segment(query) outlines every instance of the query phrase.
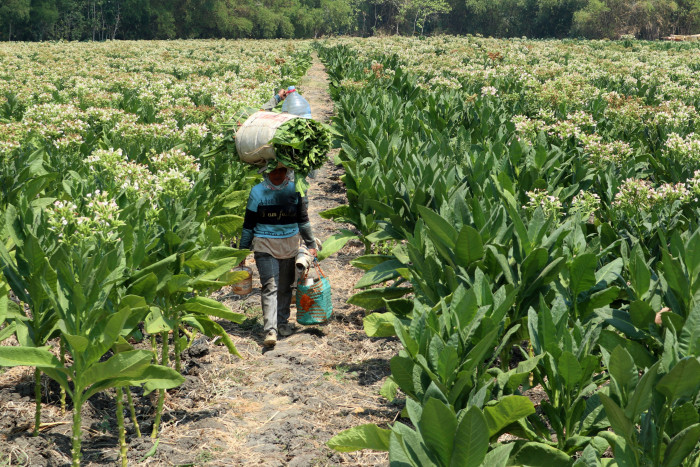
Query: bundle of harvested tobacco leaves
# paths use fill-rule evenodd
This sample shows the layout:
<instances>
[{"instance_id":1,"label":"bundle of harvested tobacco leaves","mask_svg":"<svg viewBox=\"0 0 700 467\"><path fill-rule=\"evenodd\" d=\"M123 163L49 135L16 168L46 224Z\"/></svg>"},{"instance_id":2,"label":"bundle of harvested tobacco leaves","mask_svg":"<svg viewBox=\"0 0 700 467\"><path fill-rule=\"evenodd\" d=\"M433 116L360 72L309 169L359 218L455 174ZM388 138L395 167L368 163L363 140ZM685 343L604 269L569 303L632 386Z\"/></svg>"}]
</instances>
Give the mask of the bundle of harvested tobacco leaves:
<instances>
[{"instance_id":1,"label":"bundle of harvested tobacco leaves","mask_svg":"<svg viewBox=\"0 0 700 467\"><path fill-rule=\"evenodd\" d=\"M332 143L332 130L330 126L308 118L293 118L279 126L275 131L273 138L267 142L257 141L261 145L273 145L275 158L268 160L267 169L274 169L279 163L295 171L295 183L297 191L304 194L310 185L306 179L309 174L322 166ZM222 153L236 153L236 145L235 138L238 128L251 116L249 112L241 112L237 119L219 126L225 136L224 140L211 150L199 157L206 158Z\"/></svg>"},{"instance_id":2,"label":"bundle of harvested tobacco leaves","mask_svg":"<svg viewBox=\"0 0 700 467\"><path fill-rule=\"evenodd\" d=\"M270 142L274 146L276 159L269 162L267 167L274 168L279 163L295 171L295 178L296 190L301 193L305 193L309 185L306 179L310 172L319 168L323 165L327 154L331 147L331 130L329 126L311 119L301 118L295 118L281 125Z\"/></svg>"}]
</instances>

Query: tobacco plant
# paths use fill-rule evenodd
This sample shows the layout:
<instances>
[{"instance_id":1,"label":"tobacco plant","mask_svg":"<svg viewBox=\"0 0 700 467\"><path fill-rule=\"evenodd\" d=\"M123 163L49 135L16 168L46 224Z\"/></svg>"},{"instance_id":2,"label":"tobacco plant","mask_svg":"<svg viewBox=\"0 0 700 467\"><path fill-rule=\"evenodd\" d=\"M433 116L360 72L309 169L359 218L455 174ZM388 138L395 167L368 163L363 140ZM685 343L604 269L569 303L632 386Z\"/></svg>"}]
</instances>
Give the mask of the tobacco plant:
<instances>
[{"instance_id":1,"label":"tobacco plant","mask_svg":"<svg viewBox=\"0 0 700 467\"><path fill-rule=\"evenodd\" d=\"M603 432L598 435L609 443L619 464L642 466L647 465L675 466L680 465L696 465L700 457L698 446L700 439L700 400L697 395L700 388L700 360L694 356L683 357L684 353L671 333L667 330L665 339L667 352L640 376L631 355L623 347L616 347L611 354L605 354L606 364L610 374L611 384L601 390L598 394L614 432ZM689 345L696 354L700 343L696 336L700 329L700 311L693 311L694 337L684 335L685 346Z\"/></svg>"},{"instance_id":2,"label":"tobacco plant","mask_svg":"<svg viewBox=\"0 0 700 467\"><path fill-rule=\"evenodd\" d=\"M405 348L392 361L392 374L381 393L393 399L398 385L411 401L423 402L430 383L454 403L453 393L459 373L450 364L469 356L469 348L445 331L492 325L482 314L470 316L461 297L465 289L480 299L479 313L493 313L488 297L508 297L506 312L498 320L498 339L489 344L489 355L479 360L469 381L477 389L490 376L495 378L484 397L498 401L540 385L548 396L541 413L522 420L509 431L527 440L510 443L510 463L536 465L540 456L557 465L570 465L579 452L578 464L594 465L607 446L605 430L616 426L596 389L611 380L607 356L618 347L631 354L640 372L667 354L670 339L695 335L687 321L697 301L697 227L696 141L690 132L697 110L686 106L677 120L663 111L641 123L630 117L623 96L594 92L562 97L548 95L549 76L536 86L496 68L480 73L467 51L462 65L440 69L421 45L423 63L392 48L320 45L318 49L329 70L342 149L335 160L344 166L349 205L326 212L323 216L352 224L369 253L352 263L365 271L350 302L373 312L364 319L367 333L374 336L398 335ZM647 416L656 423L665 423L658 409ZM520 349L522 361L512 362L511 349ZM478 52L479 42L461 50ZM436 458L423 457L421 462L436 463ZM661 102L648 95L650 106ZM475 323L461 322L469 315Z\"/></svg>"}]
</instances>

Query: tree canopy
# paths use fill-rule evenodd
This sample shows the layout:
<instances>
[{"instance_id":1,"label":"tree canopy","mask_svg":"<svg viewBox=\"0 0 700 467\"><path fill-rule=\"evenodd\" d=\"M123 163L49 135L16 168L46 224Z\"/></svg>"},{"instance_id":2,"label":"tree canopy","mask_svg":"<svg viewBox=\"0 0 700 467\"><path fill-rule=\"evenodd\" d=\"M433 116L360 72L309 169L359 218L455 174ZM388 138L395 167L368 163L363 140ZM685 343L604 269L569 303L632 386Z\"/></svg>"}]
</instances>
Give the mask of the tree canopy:
<instances>
[{"instance_id":1,"label":"tree canopy","mask_svg":"<svg viewBox=\"0 0 700 467\"><path fill-rule=\"evenodd\" d=\"M700 0L1 0L0 5L0 40L92 40L125 39L226 38L310 38L328 35L425 34L429 33L480 34L498 37L526 36L535 38L554 37L615 38L628 34L643 39L655 39L671 34L700 34Z\"/></svg>"}]
</instances>

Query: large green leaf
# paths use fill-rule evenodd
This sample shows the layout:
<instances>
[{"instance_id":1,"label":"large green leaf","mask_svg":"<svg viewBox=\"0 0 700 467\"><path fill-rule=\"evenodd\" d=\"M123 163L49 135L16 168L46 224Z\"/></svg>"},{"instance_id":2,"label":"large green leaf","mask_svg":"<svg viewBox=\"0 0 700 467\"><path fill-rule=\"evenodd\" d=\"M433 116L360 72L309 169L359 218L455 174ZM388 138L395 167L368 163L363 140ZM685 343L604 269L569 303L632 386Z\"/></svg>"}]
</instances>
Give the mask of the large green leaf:
<instances>
[{"instance_id":1,"label":"large green leaf","mask_svg":"<svg viewBox=\"0 0 700 467\"><path fill-rule=\"evenodd\" d=\"M388 337L396 335L394 324L396 317L391 313L372 313L363 319L364 330L369 337Z\"/></svg>"},{"instance_id":2,"label":"large green leaf","mask_svg":"<svg viewBox=\"0 0 700 467\"><path fill-rule=\"evenodd\" d=\"M337 434L326 443L328 447L340 452L348 452L366 449L370 449L378 451L389 451L389 442L391 430L382 429L373 424L365 424L345 430Z\"/></svg>"},{"instance_id":3,"label":"large green leaf","mask_svg":"<svg viewBox=\"0 0 700 467\"><path fill-rule=\"evenodd\" d=\"M700 356L700 302L695 302L686 319L678 339L678 345L683 356Z\"/></svg>"},{"instance_id":4,"label":"large green leaf","mask_svg":"<svg viewBox=\"0 0 700 467\"><path fill-rule=\"evenodd\" d=\"M242 358L233 341L223 327L218 323L213 321L207 316L200 314L189 314L182 317L182 322L199 329L209 337L218 336L220 337L222 343L226 346L230 353L239 357Z\"/></svg>"},{"instance_id":5,"label":"large green leaf","mask_svg":"<svg viewBox=\"0 0 700 467\"><path fill-rule=\"evenodd\" d=\"M174 320L164 316L161 309L156 307L151 307L151 309L144 321L144 326L147 333L152 334L158 334L158 333L172 330L174 325Z\"/></svg>"},{"instance_id":6,"label":"large green leaf","mask_svg":"<svg viewBox=\"0 0 700 467\"><path fill-rule=\"evenodd\" d=\"M321 249L318 253L319 262L323 260L342 249L350 240L359 238L358 236L352 232L346 229L342 229L340 232L329 237L324 241Z\"/></svg>"},{"instance_id":7,"label":"large green leaf","mask_svg":"<svg viewBox=\"0 0 700 467\"><path fill-rule=\"evenodd\" d=\"M635 384L638 376L636 365L632 357L628 351L622 347L619 346L615 348L610 356L608 363L608 368L610 375L619 391L621 396L625 394L627 389Z\"/></svg>"},{"instance_id":8,"label":"large green leaf","mask_svg":"<svg viewBox=\"0 0 700 467\"><path fill-rule=\"evenodd\" d=\"M352 208L348 205L342 205L319 213L319 216L325 219L337 220L337 222L352 223Z\"/></svg>"},{"instance_id":9,"label":"large green leaf","mask_svg":"<svg viewBox=\"0 0 700 467\"><path fill-rule=\"evenodd\" d=\"M626 439L631 439L635 429L633 424L625 415L624 411L611 399L606 395L602 393L597 393L605 409L605 411L611 426L616 433Z\"/></svg>"},{"instance_id":10,"label":"large green leaf","mask_svg":"<svg viewBox=\"0 0 700 467\"><path fill-rule=\"evenodd\" d=\"M15 333L17 329L17 324L15 323L10 323L3 327L0 331L0 343L1 343L6 339L7 339Z\"/></svg>"},{"instance_id":11,"label":"large green leaf","mask_svg":"<svg viewBox=\"0 0 700 467\"><path fill-rule=\"evenodd\" d=\"M350 261L350 264L355 267L366 271L371 269L375 267L384 262L394 259L394 257L390 255L381 255L371 254L369 255L364 255Z\"/></svg>"},{"instance_id":12,"label":"large green leaf","mask_svg":"<svg viewBox=\"0 0 700 467\"><path fill-rule=\"evenodd\" d=\"M667 396L669 402L673 403L676 399L696 395L700 386L700 362L695 358L690 357L682 360L675 365L658 383L656 389Z\"/></svg>"},{"instance_id":13,"label":"large green leaf","mask_svg":"<svg viewBox=\"0 0 700 467\"><path fill-rule=\"evenodd\" d=\"M646 371L640 379L629 399L627 406L625 408L625 413L626 417L635 422L641 414L648 409L652 401L653 395L653 388L656 383L658 368L661 362L658 362Z\"/></svg>"},{"instance_id":14,"label":"large green leaf","mask_svg":"<svg viewBox=\"0 0 700 467\"><path fill-rule=\"evenodd\" d=\"M565 382L566 386L573 389L580 381L583 375L583 371L576 357L570 351L564 351L561 355L558 362L557 368Z\"/></svg>"},{"instance_id":15,"label":"large green leaf","mask_svg":"<svg viewBox=\"0 0 700 467\"><path fill-rule=\"evenodd\" d=\"M672 436L689 427L699 422L700 422L700 414L691 401L689 401L677 407L673 410L670 428L665 431Z\"/></svg>"},{"instance_id":16,"label":"large green leaf","mask_svg":"<svg viewBox=\"0 0 700 467\"><path fill-rule=\"evenodd\" d=\"M8 294L9 290L6 285L2 281L0 278L0 326L5 322L6 317L8 313L9 305L9 298Z\"/></svg>"},{"instance_id":17,"label":"large green leaf","mask_svg":"<svg viewBox=\"0 0 700 467\"><path fill-rule=\"evenodd\" d=\"M391 376L394 380L405 393L411 396L415 395L415 390L413 378L413 369L415 365L413 361L409 358L396 355L390 361Z\"/></svg>"},{"instance_id":18,"label":"large green leaf","mask_svg":"<svg viewBox=\"0 0 700 467\"><path fill-rule=\"evenodd\" d=\"M604 283L604 285L608 285L619 279L619 276L624 266L624 262L621 257L614 260L606 264L595 272L595 279L597 284Z\"/></svg>"},{"instance_id":19,"label":"large green leaf","mask_svg":"<svg viewBox=\"0 0 700 467\"><path fill-rule=\"evenodd\" d=\"M123 308L106 318L107 319L100 323L103 326L96 326L90 337L90 345L88 349L86 363L90 364L97 361L112 347L124 330L125 325L132 312L130 308ZM97 336L94 335L97 331ZM138 322L132 324L136 325Z\"/></svg>"},{"instance_id":20,"label":"large green leaf","mask_svg":"<svg viewBox=\"0 0 700 467\"><path fill-rule=\"evenodd\" d=\"M598 458L599 456L592 444L588 444L583 451L581 455L574 464L575 467L600 467L601 463Z\"/></svg>"},{"instance_id":21,"label":"large green leaf","mask_svg":"<svg viewBox=\"0 0 700 467\"><path fill-rule=\"evenodd\" d=\"M149 273L143 275L134 281L129 288L129 293L136 295L143 296L148 302L152 302L157 292L158 278L155 273Z\"/></svg>"},{"instance_id":22,"label":"large green leaf","mask_svg":"<svg viewBox=\"0 0 700 467\"><path fill-rule=\"evenodd\" d=\"M484 415L488 425L489 437L492 437L498 434L509 425L536 412L533 403L525 396L510 395L504 397L495 404L484 408Z\"/></svg>"},{"instance_id":23,"label":"large green leaf","mask_svg":"<svg viewBox=\"0 0 700 467\"><path fill-rule=\"evenodd\" d=\"M221 318L240 324L245 320L245 314L235 313L222 303L206 297L196 296L187 300L184 305L185 310L192 313L197 313Z\"/></svg>"},{"instance_id":24,"label":"large green leaf","mask_svg":"<svg viewBox=\"0 0 700 467\"><path fill-rule=\"evenodd\" d=\"M424 403L421 417L418 426L421 436L428 447L440 460L443 465L450 465L450 461L455 441L455 433L457 429L457 421L456 416L453 410L442 402L437 399L431 397Z\"/></svg>"},{"instance_id":25,"label":"large green leaf","mask_svg":"<svg viewBox=\"0 0 700 467\"><path fill-rule=\"evenodd\" d=\"M45 367L50 368L62 368L63 366L59 360L45 347L38 348L34 347L12 346L0 346L0 366L10 367L19 366Z\"/></svg>"},{"instance_id":26,"label":"large green leaf","mask_svg":"<svg viewBox=\"0 0 700 467\"><path fill-rule=\"evenodd\" d=\"M113 378L107 379L93 385L85 394L86 399L97 393L110 388L128 386L136 386L145 383L144 389L144 396L155 389L170 389L178 386L184 382L184 377L173 369L163 366L150 364L143 367L127 376L120 375Z\"/></svg>"},{"instance_id":27,"label":"large green leaf","mask_svg":"<svg viewBox=\"0 0 700 467\"><path fill-rule=\"evenodd\" d=\"M521 272L521 283L528 285L542 272L549 263L547 250L543 248L536 248L525 258L520 266Z\"/></svg>"},{"instance_id":28,"label":"large green leaf","mask_svg":"<svg viewBox=\"0 0 700 467\"><path fill-rule=\"evenodd\" d=\"M210 218L207 221L208 224L213 226L223 235L227 237L232 237L238 234L243 225L243 217L231 214L226 214Z\"/></svg>"},{"instance_id":29,"label":"large green leaf","mask_svg":"<svg viewBox=\"0 0 700 467\"><path fill-rule=\"evenodd\" d=\"M662 254L662 261L664 276L669 286L673 291L679 301L686 305L689 297L689 291L690 285L681 265L680 261L671 257L668 252L664 250Z\"/></svg>"},{"instance_id":30,"label":"large green leaf","mask_svg":"<svg viewBox=\"0 0 700 467\"><path fill-rule=\"evenodd\" d=\"M386 287L382 288L376 288L363 291L354 295L348 299L347 303L358 306L367 310L373 310L381 308L384 306L384 300L390 300L400 298L407 294L412 292L412 288L404 287Z\"/></svg>"},{"instance_id":31,"label":"large green leaf","mask_svg":"<svg viewBox=\"0 0 700 467\"><path fill-rule=\"evenodd\" d=\"M655 314L650 305L643 301L638 300L630 303L629 310L630 318L635 327L642 329L647 329L649 325L653 323Z\"/></svg>"},{"instance_id":32,"label":"large green leaf","mask_svg":"<svg viewBox=\"0 0 700 467\"><path fill-rule=\"evenodd\" d=\"M514 465L534 467L570 467L574 462L568 454L544 443L532 442L528 442L523 444L511 458L509 465Z\"/></svg>"},{"instance_id":33,"label":"large green leaf","mask_svg":"<svg viewBox=\"0 0 700 467\"><path fill-rule=\"evenodd\" d=\"M598 261L596 255L588 253L580 255L574 258L569 269L570 275L570 286L572 293L572 298L575 300L579 293L588 290L596 284L595 272Z\"/></svg>"},{"instance_id":34,"label":"large green leaf","mask_svg":"<svg viewBox=\"0 0 700 467\"><path fill-rule=\"evenodd\" d=\"M438 214L427 207L418 205L418 209L430 232L446 246L451 249L454 249L457 237L457 233L453 226Z\"/></svg>"},{"instance_id":35,"label":"large green leaf","mask_svg":"<svg viewBox=\"0 0 700 467\"><path fill-rule=\"evenodd\" d=\"M476 467L481 466L489 446L488 426L485 418L482 412L477 407L471 406L461 419L456 431L454 441L454 445L449 466L454 467ZM505 460L509 457L506 453Z\"/></svg>"},{"instance_id":36,"label":"large green leaf","mask_svg":"<svg viewBox=\"0 0 700 467\"><path fill-rule=\"evenodd\" d=\"M663 467L674 467L680 465L695 448L697 447L700 440L700 424L695 424L679 432L670 442L664 454L664 458Z\"/></svg>"},{"instance_id":37,"label":"large green leaf","mask_svg":"<svg viewBox=\"0 0 700 467\"><path fill-rule=\"evenodd\" d=\"M355 285L355 288L358 289L367 287L391 280L397 279L400 275L397 270L405 266L399 260L388 260L374 267L365 273Z\"/></svg>"},{"instance_id":38,"label":"large green leaf","mask_svg":"<svg viewBox=\"0 0 700 467\"><path fill-rule=\"evenodd\" d=\"M478 231L469 225L462 226L462 228L457 238L455 252L458 264L465 268L470 264L475 261L482 258L484 254L484 248L481 236Z\"/></svg>"},{"instance_id":39,"label":"large green leaf","mask_svg":"<svg viewBox=\"0 0 700 467\"><path fill-rule=\"evenodd\" d=\"M79 375L82 387L86 387L104 380L112 379L117 377L124 378L128 378L138 375L140 371L152 361L153 355L152 351L142 350L134 350L116 354L104 362L99 362L92 365L81 375Z\"/></svg>"},{"instance_id":40,"label":"large green leaf","mask_svg":"<svg viewBox=\"0 0 700 467\"><path fill-rule=\"evenodd\" d=\"M637 244L633 249L630 256L629 266L630 274L629 278L632 288L636 292L638 300L639 298L640 300L649 289L651 281L651 273L645 262L641 244Z\"/></svg>"},{"instance_id":41,"label":"large green leaf","mask_svg":"<svg viewBox=\"0 0 700 467\"><path fill-rule=\"evenodd\" d=\"M87 350L90 344L90 342L87 337L70 334L62 329L62 336L69 345L70 347L70 351L74 353L79 353L81 354Z\"/></svg>"},{"instance_id":42,"label":"large green leaf","mask_svg":"<svg viewBox=\"0 0 700 467\"><path fill-rule=\"evenodd\" d=\"M685 253L683 259L690 277L697 281L700 270L700 230L696 230L686 244Z\"/></svg>"}]
</instances>

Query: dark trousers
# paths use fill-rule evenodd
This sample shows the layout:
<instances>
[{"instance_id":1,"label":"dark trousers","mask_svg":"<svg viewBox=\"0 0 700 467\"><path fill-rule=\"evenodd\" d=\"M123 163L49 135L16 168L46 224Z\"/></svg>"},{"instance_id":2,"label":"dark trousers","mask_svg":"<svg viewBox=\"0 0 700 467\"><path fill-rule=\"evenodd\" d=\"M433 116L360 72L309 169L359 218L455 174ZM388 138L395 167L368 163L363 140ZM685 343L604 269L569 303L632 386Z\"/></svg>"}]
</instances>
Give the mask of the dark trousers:
<instances>
[{"instance_id":1,"label":"dark trousers","mask_svg":"<svg viewBox=\"0 0 700 467\"><path fill-rule=\"evenodd\" d=\"M264 330L268 331L272 329L277 330L279 325L287 323L290 315L290 308L292 293L292 287L295 276L295 258L278 259L269 254L256 252L254 256L262 286L261 298L264 323Z\"/></svg>"}]
</instances>

